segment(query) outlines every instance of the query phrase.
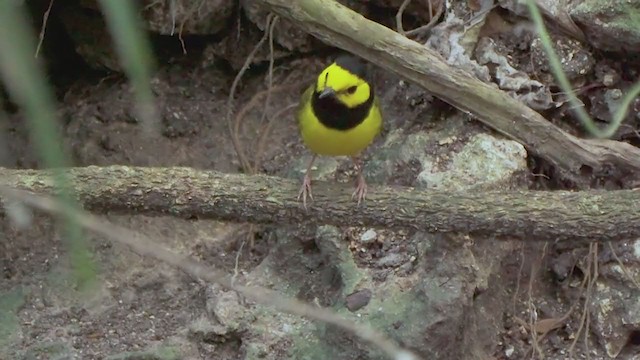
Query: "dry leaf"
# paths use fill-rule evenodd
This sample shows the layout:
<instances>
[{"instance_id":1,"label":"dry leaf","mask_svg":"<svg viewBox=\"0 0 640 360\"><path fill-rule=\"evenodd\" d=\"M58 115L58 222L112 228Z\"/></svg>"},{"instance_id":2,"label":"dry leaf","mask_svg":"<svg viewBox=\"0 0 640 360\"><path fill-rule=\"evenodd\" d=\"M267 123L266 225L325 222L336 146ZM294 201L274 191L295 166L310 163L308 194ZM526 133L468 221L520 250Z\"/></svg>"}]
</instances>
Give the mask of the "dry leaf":
<instances>
[{"instance_id":1,"label":"dry leaf","mask_svg":"<svg viewBox=\"0 0 640 360\"><path fill-rule=\"evenodd\" d=\"M481 8L481 4L480 0L468 0L468 6L470 10L475 11L479 11Z\"/></svg>"},{"instance_id":2,"label":"dry leaf","mask_svg":"<svg viewBox=\"0 0 640 360\"><path fill-rule=\"evenodd\" d=\"M570 36L571 36L578 40L583 41L585 40L585 36L581 29L577 26L568 13L568 0L536 0L536 2L542 12L547 18L548 22L554 22L564 31Z\"/></svg>"},{"instance_id":3,"label":"dry leaf","mask_svg":"<svg viewBox=\"0 0 640 360\"><path fill-rule=\"evenodd\" d=\"M545 334L555 329L562 327L565 319L561 318L547 318L549 319L544 319L537 321L534 325L534 329L537 333L541 334Z\"/></svg>"},{"instance_id":4,"label":"dry leaf","mask_svg":"<svg viewBox=\"0 0 640 360\"><path fill-rule=\"evenodd\" d=\"M497 34L509 33L513 29L514 25L507 21L501 16L499 11L491 11L488 15L482 28L479 35L478 34L479 38L486 37L490 37Z\"/></svg>"}]
</instances>

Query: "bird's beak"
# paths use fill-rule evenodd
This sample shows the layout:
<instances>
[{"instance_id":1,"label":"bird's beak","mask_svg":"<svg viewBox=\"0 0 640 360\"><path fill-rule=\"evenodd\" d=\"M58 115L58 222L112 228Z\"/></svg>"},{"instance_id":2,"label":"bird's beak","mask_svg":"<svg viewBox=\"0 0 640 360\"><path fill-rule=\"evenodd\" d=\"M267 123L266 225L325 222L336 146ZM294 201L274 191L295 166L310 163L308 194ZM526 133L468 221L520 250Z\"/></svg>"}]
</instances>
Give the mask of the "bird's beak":
<instances>
[{"instance_id":1,"label":"bird's beak","mask_svg":"<svg viewBox=\"0 0 640 360\"><path fill-rule=\"evenodd\" d=\"M321 99L324 98L331 96L335 96L336 95L336 91L332 88L330 87L326 87L325 89L321 91L318 97Z\"/></svg>"}]
</instances>

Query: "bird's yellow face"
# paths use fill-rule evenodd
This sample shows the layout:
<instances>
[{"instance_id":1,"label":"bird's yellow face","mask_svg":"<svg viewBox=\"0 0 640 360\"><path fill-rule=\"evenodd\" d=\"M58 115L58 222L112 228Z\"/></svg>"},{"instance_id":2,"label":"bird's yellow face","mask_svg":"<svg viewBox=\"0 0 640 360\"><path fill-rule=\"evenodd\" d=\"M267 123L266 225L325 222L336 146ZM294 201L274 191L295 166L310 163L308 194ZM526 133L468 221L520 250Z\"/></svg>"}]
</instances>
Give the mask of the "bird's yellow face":
<instances>
[{"instance_id":1,"label":"bird's yellow face","mask_svg":"<svg viewBox=\"0 0 640 360\"><path fill-rule=\"evenodd\" d=\"M343 68L335 63L333 63L326 68L318 77L316 87L316 91L321 98L329 96L333 96L339 101L348 107L353 108L366 102L370 96L370 86L365 80Z\"/></svg>"}]
</instances>

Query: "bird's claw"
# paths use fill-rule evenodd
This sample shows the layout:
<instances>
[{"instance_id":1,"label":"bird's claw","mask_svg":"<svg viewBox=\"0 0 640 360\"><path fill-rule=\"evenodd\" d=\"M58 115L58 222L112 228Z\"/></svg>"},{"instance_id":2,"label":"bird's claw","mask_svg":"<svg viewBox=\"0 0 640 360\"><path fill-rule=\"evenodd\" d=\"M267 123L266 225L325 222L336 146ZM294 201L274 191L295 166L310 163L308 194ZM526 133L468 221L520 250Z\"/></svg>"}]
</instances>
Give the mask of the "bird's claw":
<instances>
[{"instance_id":1,"label":"bird's claw","mask_svg":"<svg viewBox=\"0 0 640 360\"><path fill-rule=\"evenodd\" d=\"M357 201L358 207L362 201L365 200L367 191L367 185L364 176L361 175L357 177L356 187L352 195L352 199L357 199Z\"/></svg>"},{"instance_id":2,"label":"bird's claw","mask_svg":"<svg viewBox=\"0 0 640 360\"><path fill-rule=\"evenodd\" d=\"M298 200L299 202L302 197L303 206L306 210L307 209L306 202L307 196L312 200L314 199L313 198L311 190L311 179L310 177L307 173L304 177L303 182L298 196Z\"/></svg>"}]
</instances>

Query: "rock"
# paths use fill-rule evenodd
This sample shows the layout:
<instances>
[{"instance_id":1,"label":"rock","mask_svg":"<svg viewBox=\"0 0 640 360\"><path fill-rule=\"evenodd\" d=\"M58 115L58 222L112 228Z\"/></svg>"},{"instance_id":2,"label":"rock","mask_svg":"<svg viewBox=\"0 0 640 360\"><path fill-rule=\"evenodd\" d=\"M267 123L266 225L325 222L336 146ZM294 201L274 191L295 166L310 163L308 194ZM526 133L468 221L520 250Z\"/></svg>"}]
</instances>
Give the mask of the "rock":
<instances>
[{"instance_id":1,"label":"rock","mask_svg":"<svg viewBox=\"0 0 640 360\"><path fill-rule=\"evenodd\" d=\"M322 48L326 48L326 45L285 19L279 18L274 30L274 42L286 50L287 55L294 51L298 53L307 53ZM259 28L262 32L267 31L266 22L268 12L255 0L241 0L240 3L246 17ZM358 1L352 0L337 0L342 4L365 16L368 14L367 6Z\"/></svg>"},{"instance_id":2,"label":"rock","mask_svg":"<svg viewBox=\"0 0 640 360\"><path fill-rule=\"evenodd\" d=\"M44 341L25 350L24 359L40 359L44 358L49 359L71 359L78 355L71 347L70 344L65 341ZM114 360L118 360L115 357ZM119 359L125 359L124 357Z\"/></svg>"},{"instance_id":3,"label":"rock","mask_svg":"<svg viewBox=\"0 0 640 360\"><path fill-rule=\"evenodd\" d=\"M302 233L289 227L275 230L271 235L277 242L270 250L269 254L259 265L246 275L245 281L254 286L266 287L284 296L323 306L330 306L337 302L336 295L341 287L341 277L332 265L328 264L325 256L317 250L313 251L308 250L309 245L313 246L313 240L316 236L315 229L304 229ZM318 345L323 336L318 323L301 317L284 313L270 306L252 304L245 309L250 314L252 321L242 334L240 350L246 354L244 358L272 360L304 358L315 359L308 351L316 354L325 349ZM323 260L322 265L309 270L308 263L316 263L319 259ZM326 228L327 236L340 233ZM305 246L300 240L301 237L310 239ZM287 351L287 356L282 355Z\"/></svg>"},{"instance_id":4,"label":"rock","mask_svg":"<svg viewBox=\"0 0 640 360\"><path fill-rule=\"evenodd\" d=\"M623 94L622 90L618 89L607 89L604 95L604 99L609 111L612 115L616 113L620 110L620 107L622 100L624 94Z\"/></svg>"},{"instance_id":5,"label":"rock","mask_svg":"<svg viewBox=\"0 0 640 360\"><path fill-rule=\"evenodd\" d=\"M335 266L340 276L341 286L341 293L344 295L353 293L357 287L364 285L366 277L365 273L358 267L348 246L348 243L343 240L339 230L333 226L321 226L317 228L315 239L320 252L330 260L331 265Z\"/></svg>"},{"instance_id":6,"label":"rock","mask_svg":"<svg viewBox=\"0 0 640 360\"><path fill-rule=\"evenodd\" d=\"M371 299L372 293L370 289L364 289L355 292L351 294L346 297L345 305L349 311L354 312L364 307L368 304Z\"/></svg>"},{"instance_id":7,"label":"rock","mask_svg":"<svg viewBox=\"0 0 640 360\"><path fill-rule=\"evenodd\" d=\"M191 340L194 340L200 343L214 344L226 342L231 336L235 336L237 334L230 334L224 326L215 323L205 317L200 317L188 325L188 335Z\"/></svg>"},{"instance_id":8,"label":"rock","mask_svg":"<svg viewBox=\"0 0 640 360\"><path fill-rule=\"evenodd\" d=\"M484 36L478 43L475 52L477 60L480 65L493 67L492 76L499 87L505 91L511 96L538 110L544 110L555 106L549 88L540 82L536 80L531 79L528 74L513 67L509 62L508 57L502 54L499 47L493 39ZM546 55L542 57L546 60Z\"/></svg>"},{"instance_id":9,"label":"rock","mask_svg":"<svg viewBox=\"0 0 640 360\"><path fill-rule=\"evenodd\" d=\"M218 285L211 285L207 288L206 295L206 306L207 312L210 318L214 319L216 323L222 327L222 331L216 332L221 335L238 332L247 328L249 322L253 320L252 316L240 302L238 294L234 291L222 290Z\"/></svg>"},{"instance_id":10,"label":"rock","mask_svg":"<svg viewBox=\"0 0 640 360\"><path fill-rule=\"evenodd\" d=\"M228 27L234 10L235 2L231 0L217 0L197 2L186 0L177 0L163 1L145 0L143 8L143 14L149 25L149 29L163 35L213 35Z\"/></svg>"},{"instance_id":11,"label":"rock","mask_svg":"<svg viewBox=\"0 0 640 360\"><path fill-rule=\"evenodd\" d=\"M61 20L68 34L71 38L74 44L76 52L82 57L89 66L95 69L102 70L106 69L118 72L122 72L122 68L120 64L119 59L113 47L112 39L102 15L99 10L90 3L72 4L63 1L64 5L59 13Z\"/></svg>"},{"instance_id":12,"label":"rock","mask_svg":"<svg viewBox=\"0 0 640 360\"><path fill-rule=\"evenodd\" d=\"M302 52L303 53L311 51L315 45L319 45L313 37L285 19L279 18L274 30L274 39L277 44L290 51ZM246 17L262 31L269 31L266 27L266 20L268 12L255 0L241 0L240 3Z\"/></svg>"},{"instance_id":13,"label":"rock","mask_svg":"<svg viewBox=\"0 0 640 360\"><path fill-rule=\"evenodd\" d=\"M233 69L235 71L239 71L243 66L252 52L265 33L257 27L249 23L239 28L235 26L231 29L230 33L219 42L207 45L203 53L206 63L212 63L217 59L225 59ZM268 62L271 57L270 47L265 42L254 54L250 61L249 66L253 65ZM274 61L290 55L290 51L285 50L275 41L273 55Z\"/></svg>"},{"instance_id":14,"label":"rock","mask_svg":"<svg viewBox=\"0 0 640 360\"><path fill-rule=\"evenodd\" d=\"M578 41L565 36L552 35L551 39L554 50L561 63L563 71L569 80L574 80L583 77L591 72L595 65L595 60L593 56L585 47L582 43ZM551 74L551 70L546 52L543 47L541 39L538 37L532 40L530 47L531 51L531 57L535 71L539 77L541 72L546 74L544 81L546 83L555 82L555 78Z\"/></svg>"},{"instance_id":15,"label":"rock","mask_svg":"<svg viewBox=\"0 0 640 360\"><path fill-rule=\"evenodd\" d=\"M407 257L402 254L398 253L387 253L384 257L380 258L377 262L377 266L384 268L394 268L399 266L404 263L407 259L405 258Z\"/></svg>"},{"instance_id":16,"label":"rock","mask_svg":"<svg viewBox=\"0 0 640 360\"><path fill-rule=\"evenodd\" d=\"M492 135L481 133L471 138L460 152L453 154L450 162L443 170L432 163L425 163L423 170L418 176L418 183L428 188L449 189L468 189L476 187L495 186L508 184L517 173L526 169L526 151L522 145L512 140L497 138Z\"/></svg>"},{"instance_id":17,"label":"rock","mask_svg":"<svg viewBox=\"0 0 640 360\"><path fill-rule=\"evenodd\" d=\"M176 349L172 347L158 347L158 348L140 351L125 352L113 355L106 357L106 360L175 360L182 359L180 352Z\"/></svg>"},{"instance_id":18,"label":"rock","mask_svg":"<svg viewBox=\"0 0 640 360\"><path fill-rule=\"evenodd\" d=\"M592 314L591 319L591 328L596 337L611 358L616 358L620 353L628 342L629 336L633 333L632 329L637 329L640 325L640 301L638 301L638 291L617 286L605 279L597 282L594 289L590 306L589 307Z\"/></svg>"},{"instance_id":19,"label":"rock","mask_svg":"<svg viewBox=\"0 0 640 360\"><path fill-rule=\"evenodd\" d=\"M592 332L611 358L623 358L622 354L629 340L640 327L640 289L638 285L640 281L640 239L632 243L612 243L610 247L604 246L602 252L599 256L599 276L592 292L591 302L588 307L591 312L591 326ZM582 271L586 271L585 264Z\"/></svg>"},{"instance_id":20,"label":"rock","mask_svg":"<svg viewBox=\"0 0 640 360\"><path fill-rule=\"evenodd\" d=\"M338 168L339 164L338 159L334 157L323 157L325 156L316 158L316 159L312 168L312 179L317 180L328 180L333 177ZM308 164L311 159L311 155L306 155L295 160L290 168L291 170L287 175L288 177L293 178L302 179L307 171Z\"/></svg>"},{"instance_id":21,"label":"rock","mask_svg":"<svg viewBox=\"0 0 640 360\"><path fill-rule=\"evenodd\" d=\"M487 67L480 64L475 60L471 58L472 52L469 43L472 42L474 46L476 41L464 41L465 29L464 20L455 16L447 16L444 22L440 23L431 30L431 35L425 45L433 50L438 52L446 61L449 65L466 70L482 81L487 82L491 82L491 76Z\"/></svg>"},{"instance_id":22,"label":"rock","mask_svg":"<svg viewBox=\"0 0 640 360\"><path fill-rule=\"evenodd\" d=\"M612 87L588 95L589 103L589 115L596 120L611 123L614 119L615 114L621 110L621 107L624 94L623 90L617 87ZM634 119L637 113L634 109L634 103L632 102L622 122L622 126L619 126L613 138L625 138L629 136L636 136L634 127L629 125L636 123Z\"/></svg>"},{"instance_id":23,"label":"rock","mask_svg":"<svg viewBox=\"0 0 640 360\"><path fill-rule=\"evenodd\" d=\"M25 294L20 290L13 290L6 293L4 289L0 294L0 322L3 324L0 327L0 344L7 344L15 338L17 338L20 333L20 325L18 316L16 315L20 308L24 306L25 302Z\"/></svg>"},{"instance_id":24,"label":"rock","mask_svg":"<svg viewBox=\"0 0 640 360\"><path fill-rule=\"evenodd\" d=\"M360 242L364 244L370 243L376 240L377 238L377 234L375 230L373 229L369 229L359 236Z\"/></svg>"},{"instance_id":25,"label":"rock","mask_svg":"<svg viewBox=\"0 0 640 360\"><path fill-rule=\"evenodd\" d=\"M609 1L591 0L585 0L577 2L569 11L569 14L576 24L580 26L586 35L588 42L597 48L608 51L625 52L638 52L640 48L640 27L638 24L640 17L640 2L629 0L613 0Z\"/></svg>"},{"instance_id":26,"label":"rock","mask_svg":"<svg viewBox=\"0 0 640 360\"><path fill-rule=\"evenodd\" d=\"M618 84L621 79L621 75L619 74L617 70L613 69L608 63L600 63L596 64L595 69L595 74L598 81L608 88L610 88Z\"/></svg>"},{"instance_id":27,"label":"rock","mask_svg":"<svg viewBox=\"0 0 640 360\"><path fill-rule=\"evenodd\" d=\"M445 189L459 189L513 186L517 186L520 178L514 178L527 170L526 151L522 145L516 142L481 132L462 136L466 132L474 132L473 128L462 115L453 115L444 122L426 131L417 131L407 134L401 129L391 130L387 136L383 145L372 152L372 156L365 164L365 171L367 178L372 183L397 183L422 187ZM417 168L404 175L412 178L397 179L404 169L415 162Z\"/></svg>"}]
</instances>

